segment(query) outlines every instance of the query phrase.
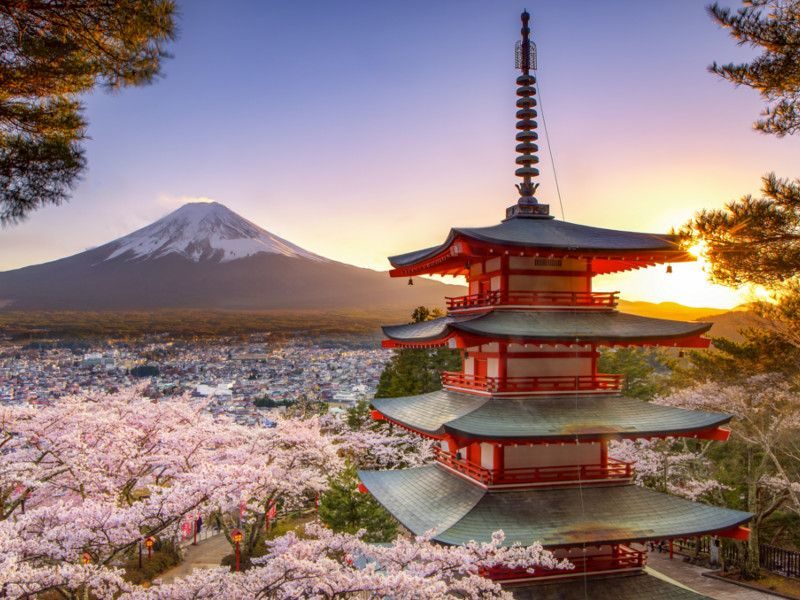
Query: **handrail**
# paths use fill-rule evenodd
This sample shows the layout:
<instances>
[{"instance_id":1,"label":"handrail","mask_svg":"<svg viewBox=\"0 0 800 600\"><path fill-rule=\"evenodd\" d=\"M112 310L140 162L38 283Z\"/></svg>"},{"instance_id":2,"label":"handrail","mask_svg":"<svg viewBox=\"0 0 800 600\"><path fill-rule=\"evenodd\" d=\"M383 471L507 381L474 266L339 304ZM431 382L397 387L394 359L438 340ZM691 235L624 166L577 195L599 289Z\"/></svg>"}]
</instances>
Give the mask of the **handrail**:
<instances>
[{"instance_id":1,"label":"handrail","mask_svg":"<svg viewBox=\"0 0 800 600\"><path fill-rule=\"evenodd\" d=\"M580 292L558 291L509 291L493 290L474 294L456 297L446 297L447 306L448 310L460 310L488 306L508 305L513 306L528 306L532 305L549 306L594 307L613 308L617 306L619 292Z\"/></svg>"},{"instance_id":2,"label":"handrail","mask_svg":"<svg viewBox=\"0 0 800 600\"><path fill-rule=\"evenodd\" d=\"M461 372L454 372L444 371L441 376L443 386L464 388L494 393L503 393L537 391L559 391L620 390L623 382L623 375L598 373L593 375L508 377L504 378L474 375Z\"/></svg>"},{"instance_id":3,"label":"handrail","mask_svg":"<svg viewBox=\"0 0 800 600\"><path fill-rule=\"evenodd\" d=\"M489 469L469 462L439 447L434 447L436 459L443 464L485 485L503 485L529 483L561 483L569 481L583 481L603 479L630 479L633 474L633 467L631 463L609 458L607 465L595 464L569 465L529 467L497 469Z\"/></svg>"}]
</instances>

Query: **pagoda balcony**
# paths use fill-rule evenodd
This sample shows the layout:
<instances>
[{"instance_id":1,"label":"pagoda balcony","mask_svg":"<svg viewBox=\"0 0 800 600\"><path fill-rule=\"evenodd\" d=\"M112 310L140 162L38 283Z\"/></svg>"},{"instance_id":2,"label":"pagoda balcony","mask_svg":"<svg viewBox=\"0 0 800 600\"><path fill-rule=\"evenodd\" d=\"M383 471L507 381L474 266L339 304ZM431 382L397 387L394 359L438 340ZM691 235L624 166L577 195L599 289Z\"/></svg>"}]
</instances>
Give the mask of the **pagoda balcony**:
<instances>
[{"instance_id":1,"label":"pagoda balcony","mask_svg":"<svg viewBox=\"0 0 800 600\"><path fill-rule=\"evenodd\" d=\"M577 376L546 376L508 377L504 378L472 375L461 372L446 372L442 373L441 378L443 386L447 389L457 391L479 392L484 394L503 395L513 395L583 391L602 391L615 392L621 389L624 377L619 374L601 374Z\"/></svg>"},{"instance_id":2,"label":"pagoda balcony","mask_svg":"<svg viewBox=\"0 0 800 600\"><path fill-rule=\"evenodd\" d=\"M647 560L646 552L636 550L627 546L620 545L612 548L609 552L599 554L577 555L556 553L558 558L566 558L575 568L570 570L535 568L533 574L524 569L517 569L502 567L495 567L484 570L483 575L495 581L507 581L522 580L552 577L579 576L589 573L598 573L637 570L645 568Z\"/></svg>"},{"instance_id":3,"label":"pagoda balcony","mask_svg":"<svg viewBox=\"0 0 800 600\"><path fill-rule=\"evenodd\" d=\"M569 292L547 291L505 291L495 290L464 296L446 298L448 311L458 311L478 308L503 306L518 307L528 307L535 306L559 308L589 308L612 309L616 307L618 302L618 292Z\"/></svg>"},{"instance_id":4,"label":"pagoda balcony","mask_svg":"<svg viewBox=\"0 0 800 600\"><path fill-rule=\"evenodd\" d=\"M610 480L630 480L633 475L633 464L608 457L607 465L595 464L551 466L496 469L488 469L465 460L439 447L434 447L434 453L438 462L488 487L518 487L528 485L536 485L600 482Z\"/></svg>"}]
</instances>

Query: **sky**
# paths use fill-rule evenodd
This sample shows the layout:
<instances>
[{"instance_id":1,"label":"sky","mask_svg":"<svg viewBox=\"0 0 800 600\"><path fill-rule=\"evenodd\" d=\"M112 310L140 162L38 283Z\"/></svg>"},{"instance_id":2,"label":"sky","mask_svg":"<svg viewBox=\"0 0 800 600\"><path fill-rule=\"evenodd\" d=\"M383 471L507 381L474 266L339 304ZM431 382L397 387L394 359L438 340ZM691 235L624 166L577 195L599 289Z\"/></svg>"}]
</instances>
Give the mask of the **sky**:
<instances>
[{"instance_id":1,"label":"sky","mask_svg":"<svg viewBox=\"0 0 800 600\"><path fill-rule=\"evenodd\" d=\"M390 268L385 257L441 243L451 226L483 226L497 223L518 196L514 187L515 82L514 45L519 36L519 12L529 9L537 49L541 107L550 137L554 171L546 143L540 144L540 199L562 218L554 177L556 173L567 220L604 227L663 233L684 223L699 209L718 207L745 194L759 192L761 175L774 170L781 177L799 177L800 137L779 139L754 132L751 126L763 105L756 91L732 86L707 72L709 63L747 60L753 51L739 46L706 15L704 0L659 2L574 0L513 2L506 0L306 1L180 0L179 36L161 79L153 85L110 94L98 90L85 98L90 140L86 143L88 170L69 203L35 212L26 222L0 230L0 271L52 260L91 248L142 227L189 201L212 198L272 232L311 251L336 260L381 270ZM707 284L701 264L678 264L669 275L660 267L599 280L595 289L618 289L630 300L675 301L694 306L731 307L747 300L749 294Z\"/></svg>"}]
</instances>

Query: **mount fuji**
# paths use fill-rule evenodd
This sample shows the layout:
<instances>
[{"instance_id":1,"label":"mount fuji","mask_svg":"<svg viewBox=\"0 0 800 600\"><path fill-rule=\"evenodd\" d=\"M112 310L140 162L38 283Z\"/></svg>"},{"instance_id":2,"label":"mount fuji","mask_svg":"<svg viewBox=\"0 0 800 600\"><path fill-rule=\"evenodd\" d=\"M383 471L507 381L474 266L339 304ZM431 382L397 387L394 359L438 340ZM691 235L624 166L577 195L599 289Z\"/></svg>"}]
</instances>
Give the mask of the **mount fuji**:
<instances>
[{"instance_id":1,"label":"mount fuji","mask_svg":"<svg viewBox=\"0 0 800 600\"><path fill-rule=\"evenodd\" d=\"M441 306L445 295L462 295L465 288L417 278L413 287L400 279L391 279L387 274L334 261L308 251L267 231L218 203L189 203L151 224L106 244L63 259L0 273L0 306L4 310L128 310L174 308L251 310L338 309L409 310L418 305Z\"/></svg>"}]
</instances>

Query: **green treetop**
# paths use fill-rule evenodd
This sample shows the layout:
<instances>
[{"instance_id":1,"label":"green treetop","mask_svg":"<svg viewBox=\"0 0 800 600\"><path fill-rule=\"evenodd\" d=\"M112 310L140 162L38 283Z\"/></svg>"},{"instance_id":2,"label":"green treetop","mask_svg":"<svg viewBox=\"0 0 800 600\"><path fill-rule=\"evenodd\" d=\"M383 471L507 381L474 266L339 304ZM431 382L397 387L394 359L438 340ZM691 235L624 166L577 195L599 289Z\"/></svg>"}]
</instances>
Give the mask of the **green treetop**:
<instances>
[{"instance_id":1,"label":"green treetop","mask_svg":"<svg viewBox=\"0 0 800 600\"><path fill-rule=\"evenodd\" d=\"M320 497L319 516L322 522L334 531L353 534L362 529L366 530L365 540L371 542L390 542L397 534L397 523L389 513L368 493L361 493L358 489L358 479L354 465L349 465L344 471L330 480L330 488Z\"/></svg>"},{"instance_id":2,"label":"green treetop","mask_svg":"<svg viewBox=\"0 0 800 600\"><path fill-rule=\"evenodd\" d=\"M386 398L420 394L441 389L441 371L459 370L461 366L461 358L458 351L443 347L415 349L404 348L396 350L381 375L375 398ZM413 322L422 322L444 316L440 310L419 306L412 313Z\"/></svg>"}]
</instances>

